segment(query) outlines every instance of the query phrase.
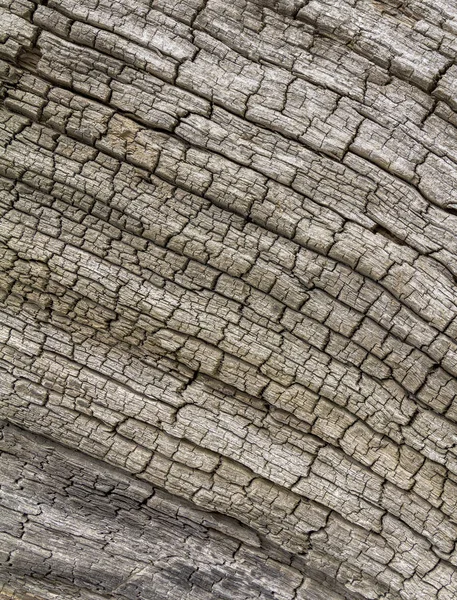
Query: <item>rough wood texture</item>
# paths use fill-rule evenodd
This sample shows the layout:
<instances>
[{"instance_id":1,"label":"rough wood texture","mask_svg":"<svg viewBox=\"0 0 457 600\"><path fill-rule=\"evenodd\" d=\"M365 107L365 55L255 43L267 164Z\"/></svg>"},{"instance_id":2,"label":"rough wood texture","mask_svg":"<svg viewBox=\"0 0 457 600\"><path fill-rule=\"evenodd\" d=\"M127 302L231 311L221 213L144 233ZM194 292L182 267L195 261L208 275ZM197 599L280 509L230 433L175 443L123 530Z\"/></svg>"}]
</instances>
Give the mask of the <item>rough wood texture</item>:
<instances>
[{"instance_id":1,"label":"rough wood texture","mask_svg":"<svg viewBox=\"0 0 457 600\"><path fill-rule=\"evenodd\" d=\"M2 444L0 502L0 599L255 600L454 600L457 596L457 128L457 6L454 0L0 0L0 194L1 392Z\"/></svg>"}]
</instances>

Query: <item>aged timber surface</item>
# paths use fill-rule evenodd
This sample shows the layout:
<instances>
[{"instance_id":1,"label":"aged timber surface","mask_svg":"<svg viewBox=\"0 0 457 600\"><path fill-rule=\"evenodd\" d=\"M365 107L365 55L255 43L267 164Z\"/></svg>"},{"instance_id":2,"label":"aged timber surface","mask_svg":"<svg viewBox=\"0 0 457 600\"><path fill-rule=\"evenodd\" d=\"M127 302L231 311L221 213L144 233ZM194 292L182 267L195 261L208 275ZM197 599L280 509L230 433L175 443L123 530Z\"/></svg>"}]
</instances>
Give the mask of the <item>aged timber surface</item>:
<instances>
[{"instance_id":1,"label":"aged timber surface","mask_svg":"<svg viewBox=\"0 0 457 600\"><path fill-rule=\"evenodd\" d=\"M454 600L457 596L457 32L457 3L447 0L0 0L0 484L0 599L255 600Z\"/></svg>"}]
</instances>

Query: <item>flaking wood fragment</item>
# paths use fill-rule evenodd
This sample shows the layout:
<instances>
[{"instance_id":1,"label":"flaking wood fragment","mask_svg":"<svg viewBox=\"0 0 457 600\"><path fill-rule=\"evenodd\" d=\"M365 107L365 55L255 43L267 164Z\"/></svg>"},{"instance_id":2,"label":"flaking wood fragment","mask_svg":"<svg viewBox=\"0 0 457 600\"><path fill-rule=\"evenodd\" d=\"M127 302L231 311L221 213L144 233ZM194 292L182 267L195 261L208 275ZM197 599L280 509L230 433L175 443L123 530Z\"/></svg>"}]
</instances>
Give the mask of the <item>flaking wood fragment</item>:
<instances>
[{"instance_id":1,"label":"flaking wood fragment","mask_svg":"<svg viewBox=\"0 0 457 600\"><path fill-rule=\"evenodd\" d=\"M454 600L457 595L457 194L457 100L456 91L457 10L452 0L233 0L97 0L0 0L0 395L1 440L0 475L0 599L249 600Z\"/></svg>"}]
</instances>

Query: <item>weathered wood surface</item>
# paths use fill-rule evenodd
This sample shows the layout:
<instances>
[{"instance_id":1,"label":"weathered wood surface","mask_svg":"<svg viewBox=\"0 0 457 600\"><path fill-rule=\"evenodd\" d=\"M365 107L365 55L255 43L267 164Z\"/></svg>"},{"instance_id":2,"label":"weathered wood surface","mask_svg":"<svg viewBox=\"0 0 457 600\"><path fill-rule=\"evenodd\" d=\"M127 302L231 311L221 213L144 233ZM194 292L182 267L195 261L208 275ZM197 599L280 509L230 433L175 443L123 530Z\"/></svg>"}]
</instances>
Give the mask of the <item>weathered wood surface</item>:
<instances>
[{"instance_id":1,"label":"weathered wood surface","mask_svg":"<svg viewBox=\"0 0 457 600\"><path fill-rule=\"evenodd\" d=\"M322 579L318 583L310 576L304 560L275 546L254 531L227 517L198 510L191 503L157 489L101 462L70 451L53 442L23 432L11 426L3 426L1 447L3 467L6 474L2 505L1 554L9 555L14 584L28 590L40 590L42 584L62 598L80 597L89 600L98 600L110 596L135 599L139 598L196 599L231 598L306 599L311 594L317 598L338 600L350 597L340 588L340 593L332 592L333 582ZM46 579L37 583L30 576L31 572ZM60 583L46 580L49 573ZM17 481L18 471L23 476Z\"/></svg>"},{"instance_id":2,"label":"weathered wood surface","mask_svg":"<svg viewBox=\"0 0 457 600\"><path fill-rule=\"evenodd\" d=\"M118 0L0 0L1 153L0 162L1 417L4 423L0 496L2 598L161 599L454 600L457 596L457 69L457 5L454 0Z\"/></svg>"}]
</instances>

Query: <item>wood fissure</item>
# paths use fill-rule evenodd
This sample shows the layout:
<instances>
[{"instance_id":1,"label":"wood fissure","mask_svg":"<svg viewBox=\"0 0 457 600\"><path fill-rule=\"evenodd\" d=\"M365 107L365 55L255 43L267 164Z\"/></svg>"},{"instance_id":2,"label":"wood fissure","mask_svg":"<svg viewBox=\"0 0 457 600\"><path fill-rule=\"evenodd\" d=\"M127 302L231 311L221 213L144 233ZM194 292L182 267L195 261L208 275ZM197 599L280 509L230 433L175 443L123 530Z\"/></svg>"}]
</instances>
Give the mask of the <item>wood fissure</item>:
<instances>
[{"instance_id":1,"label":"wood fissure","mask_svg":"<svg viewBox=\"0 0 457 600\"><path fill-rule=\"evenodd\" d=\"M452 0L152 0L0 0L0 600L112 599L141 600L454 600L457 596L457 76L457 9Z\"/></svg>"}]
</instances>

